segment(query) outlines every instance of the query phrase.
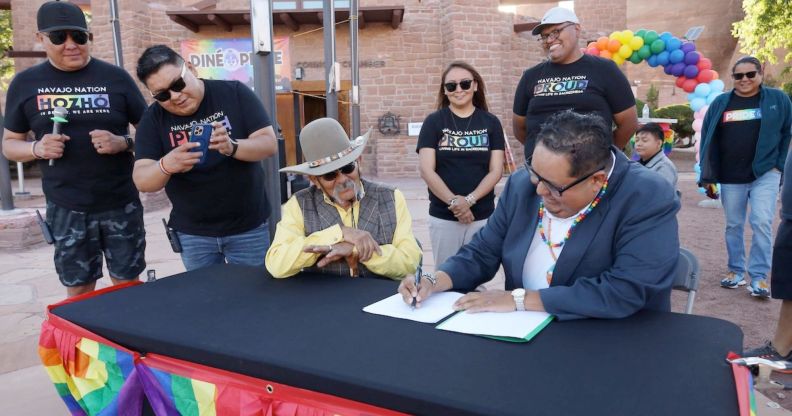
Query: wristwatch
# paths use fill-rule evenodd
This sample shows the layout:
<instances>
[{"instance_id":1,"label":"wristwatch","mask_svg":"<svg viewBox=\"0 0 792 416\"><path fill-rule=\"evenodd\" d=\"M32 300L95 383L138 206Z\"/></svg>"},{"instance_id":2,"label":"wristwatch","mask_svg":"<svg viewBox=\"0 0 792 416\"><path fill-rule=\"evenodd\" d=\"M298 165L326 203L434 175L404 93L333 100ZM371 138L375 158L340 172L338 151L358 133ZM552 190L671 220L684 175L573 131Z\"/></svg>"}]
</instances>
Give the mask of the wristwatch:
<instances>
[{"instance_id":1,"label":"wristwatch","mask_svg":"<svg viewBox=\"0 0 792 416\"><path fill-rule=\"evenodd\" d=\"M128 148L125 150L130 152L134 151L134 141L132 137L128 134L127 134L123 136L123 137Z\"/></svg>"},{"instance_id":2,"label":"wristwatch","mask_svg":"<svg viewBox=\"0 0 792 416\"><path fill-rule=\"evenodd\" d=\"M237 151L238 150L238 146L239 144L237 140L229 138L229 144L230 142L232 146L232 150L230 154L224 154L228 157L233 157Z\"/></svg>"},{"instance_id":3,"label":"wristwatch","mask_svg":"<svg viewBox=\"0 0 792 416\"><path fill-rule=\"evenodd\" d=\"M526 292L524 288L518 288L511 291L511 293L515 303L515 310L520 311L525 311L524 300Z\"/></svg>"}]
</instances>

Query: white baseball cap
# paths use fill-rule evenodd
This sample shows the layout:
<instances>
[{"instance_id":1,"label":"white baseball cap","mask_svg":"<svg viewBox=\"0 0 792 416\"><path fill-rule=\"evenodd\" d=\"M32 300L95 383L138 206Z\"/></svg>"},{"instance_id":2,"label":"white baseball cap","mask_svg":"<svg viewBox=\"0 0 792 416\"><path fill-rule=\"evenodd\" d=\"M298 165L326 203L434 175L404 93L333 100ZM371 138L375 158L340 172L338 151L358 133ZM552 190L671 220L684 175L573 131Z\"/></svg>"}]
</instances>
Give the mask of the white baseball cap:
<instances>
[{"instance_id":1,"label":"white baseball cap","mask_svg":"<svg viewBox=\"0 0 792 416\"><path fill-rule=\"evenodd\" d=\"M563 7L554 7L546 12L541 21L532 31L532 35L539 35L542 30L546 27L566 22L570 22L578 24L579 20L574 11Z\"/></svg>"}]
</instances>

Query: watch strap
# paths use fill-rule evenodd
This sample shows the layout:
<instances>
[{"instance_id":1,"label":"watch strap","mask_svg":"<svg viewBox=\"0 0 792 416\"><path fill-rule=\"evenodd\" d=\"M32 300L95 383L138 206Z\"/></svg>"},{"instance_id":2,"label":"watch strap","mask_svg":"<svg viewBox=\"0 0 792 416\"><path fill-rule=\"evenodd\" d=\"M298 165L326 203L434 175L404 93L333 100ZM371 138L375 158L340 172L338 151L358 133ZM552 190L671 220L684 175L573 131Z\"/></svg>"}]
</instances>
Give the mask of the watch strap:
<instances>
[{"instance_id":1,"label":"watch strap","mask_svg":"<svg viewBox=\"0 0 792 416\"><path fill-rule=\"evenodd\" d=\"M230 154L226 155L226 156L230 157L234 157L238 149L239 144L237 140L231 139L229 139L229 141L232 145L232 150Z\"/></svg>"},{"instance_id":2,"label":"watch strap","mask_svg":"<svg viewBox=\"0 0 792 416\"><path fill-rule=\"evenodd\" d=\"M127 146L126 152L127 151L131 152L134 151L134 146L135 144L133 139L131 135L127 134L123 136L123 137Z\"/></svg>"}]
</instances>

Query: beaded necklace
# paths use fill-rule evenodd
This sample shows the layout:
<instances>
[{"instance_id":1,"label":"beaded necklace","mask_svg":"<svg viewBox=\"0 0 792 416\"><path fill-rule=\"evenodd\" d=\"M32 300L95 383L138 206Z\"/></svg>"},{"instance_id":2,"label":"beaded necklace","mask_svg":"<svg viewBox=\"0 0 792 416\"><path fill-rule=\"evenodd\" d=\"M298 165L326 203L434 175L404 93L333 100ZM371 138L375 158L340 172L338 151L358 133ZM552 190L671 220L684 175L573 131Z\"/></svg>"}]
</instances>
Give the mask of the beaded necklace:
<instances>
[{"instance_id":1,"label":"beaded necklace","mask_svg":"<svg viewBox=\"0 0 792 416\"><path fill-rule=\"evenodd\" d=\"M608 184L608 180L606 179L597 195L587 208L575 218L562 241L558 243L552 243L551 239L551 218L548 216L548 232L549 238L545 235L543 227L544 209L543 201L540 201L538 215L538 229L542 240L548 247L554 263L548 270L546 274L546 278L548 285L551 283L554 269L557 259L554 249L563 247L566 242L570 237L576 226L586 218L599 203L607 191Z\"/></svg>"}]
</instances>

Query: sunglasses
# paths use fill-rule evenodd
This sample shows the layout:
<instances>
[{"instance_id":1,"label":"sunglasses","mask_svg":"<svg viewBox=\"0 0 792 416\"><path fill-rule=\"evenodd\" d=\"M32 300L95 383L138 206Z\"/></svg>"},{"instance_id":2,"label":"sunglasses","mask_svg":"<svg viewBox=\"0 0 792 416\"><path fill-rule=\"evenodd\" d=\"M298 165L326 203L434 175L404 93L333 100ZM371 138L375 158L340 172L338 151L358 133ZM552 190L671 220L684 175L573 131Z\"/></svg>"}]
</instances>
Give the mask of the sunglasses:
<instances>
[{"instance_id":1,"label":"sunglasses","mask_svg":"<svg viewBox=\"0 0 792 416\"><path fill-rule=\"evenodd\" d=\"M460 83L454 82L448 82L444 84L445 90L450 93L456 91L458 84L464 92L471 88L473 81L474 80L466 79L459 82Z\"/></svg>"},{"instance_id":2,"label":"sunglasses","mask_svg":"<svg viewBox=\"0 0 792 416\"><path fill-rule=\"evenodd\" d=\"M604 169L606 167L602 166L584 176L565 186L560 187L553 184L539 175L530 167L528 167L530 175L530 181L537 187L540 181L545 185L553 197L560 198L564 192L586 180L596 173Z\"/></svg>"},{"instance_id":3,"label":"sunglasses","mask_svg":"<svg viewBox=\"0 0 792 416\"><path fill-rule=\"evenodd\" d=\"M551 42L555 40L559 37L561 32L566 28L575 24L576 23L569 23L553 30L546 34L543 34L537 37L536 40L541 43Z\"/></svg>"},{"instance_id":4,"label":"sunglasses","mask_svg":"<svg viewBox=\"0 0 792 416\"><path fill-rule=\"evenodd\" d=\"M343 174L348 175L354 172L356 168L356 162L352 162L344 166L337 170L320 175L325 181L330 182L335 180L339 176L339 172Z\"/></svg>"},{"instance_id":5,"label":"sunglasses","mask_svg":"<svg viewBox=\"0 0 792 416\"><path fill-rule=\"evenodd\" d=\"M182 65L180 77L172 82L168 88L163 90L156 94L152 93L151 94L154 99L160 102L164 102L171 99L171 91L175 92L179 92L183 91L186 87L186 81L185 83L184 78L186 71L186 63Z\"/></svg>"},{"instance_id":6,"label":"sunglasses","mask_svg":"<svg viewBox=\"0 0 792 416\"><path fill-rule=\"evenodd\" d=\"M748 71L750 72L740 73L733 73L732 75L733 79L738 81L743 79L743 77L747 77L749 79L754 79L759 71Z\"/></svg>"},{"instance_id":7,"label":"sunglasses","mask_svg":"<svg viewBox=\"0 0 792 416\"><path fill-rule=\"evenodd\" d=\"M84 31L76 30L58 30L43 34L48 37L50 41L53 45L63 45L66 41L67 37L71 37L74 42L79 45L85 45L93 36L89 33Z\"/></svg>"}]
</instances>

